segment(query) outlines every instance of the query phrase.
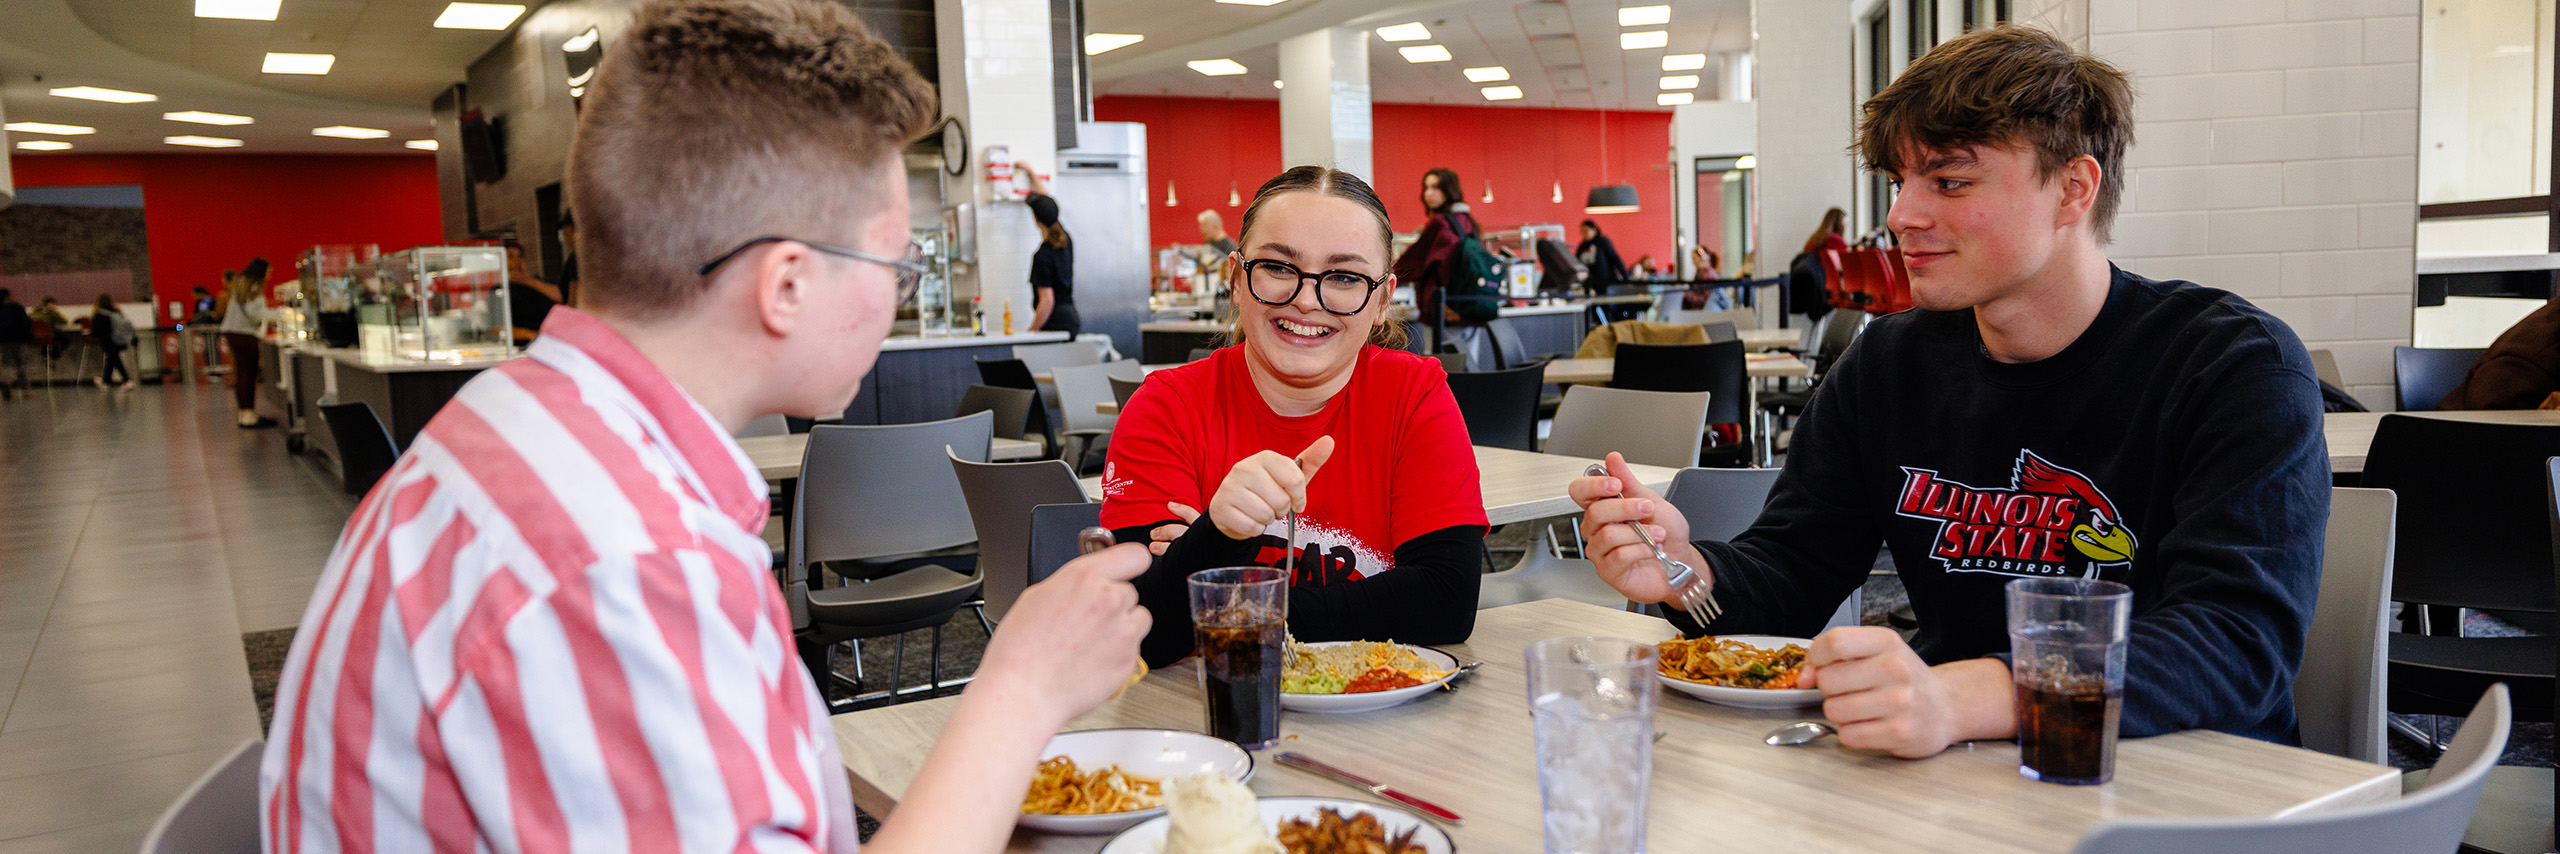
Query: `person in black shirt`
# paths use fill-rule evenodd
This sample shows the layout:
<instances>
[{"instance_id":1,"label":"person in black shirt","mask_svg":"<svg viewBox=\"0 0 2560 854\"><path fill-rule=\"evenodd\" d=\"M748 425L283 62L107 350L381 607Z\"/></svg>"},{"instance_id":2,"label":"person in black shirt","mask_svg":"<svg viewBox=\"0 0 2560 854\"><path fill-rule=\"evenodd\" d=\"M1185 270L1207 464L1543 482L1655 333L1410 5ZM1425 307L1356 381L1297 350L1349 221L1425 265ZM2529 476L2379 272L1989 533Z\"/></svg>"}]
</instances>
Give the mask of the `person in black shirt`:
<instances>
[{"instance_id":1,"label":"person in black shirt","mask_svg":"<svg viewBox=\"0 0 2560 854\"><path fill-rule=\"evenodd\" d=\"M2121 164L2132 121L2131 91L2122 73L2040 32L2002 26L1942 43L1864 106L1857 149L1902 189L1887 220L1907 257L1917 309L1876 319L1815 393L1767 506L1753 527L1729 543L1689 542L1687 523L1611 456L1612 476L1580 478L1572 486L1598 573L1631 599L1654 603L1670 596L1661 568L1622 521L1643 520L1712 584L1725 615L1707 627L1672 618L1682 632L1810 634L1866 575L1879 539L1888 546L1921 625L1910 643L1885 627L1835 628L1814 639L1800 683L1821 690L1844 745L1921 758L1960 741L2014 736L2016 703L2007 662L2003 586L2013 578L2056 576L2119 580L2134 590L2121 730L2128 737L2202 728L2283 742L2296 738L2291 694L2316 593L2329 487L2316 380L2305 348L2284 323L2229 292L2117 270L2101 251L2122 185Z\"/></svg>"},{"instance_id":2,"label":"person in black shirt","mask_svg":"<svg viewBox=\"0 0 2560 854\"><path fill-rule=\"evenodd\" d=\"M1072 337L1080 333L1082 324L1073 299L1073 239L1060 223L1058 205L1037 173L1026 163L1016 163L1016 169L1030 176L1032 191L1028 203L1042 236L1041 247L1035 251L1029 280L1034 289L1035 307L1030 329L1036 331L1065 331Z\"/></svg>"},{"instance_id":3,"label":"person in black shirt","mask_svg":"<svg viewBox=\"0 0 2560 854\"><path fill-rule=\"evenodd\" d=\"M1604 293L1607 289L1630 279L1630 271L1614 246L1614 242L1602 232L1595 220L1585 219L1581 225L1581 240L1576 249L1577 257L1589 272L1586 284L1594 294Z\"/></svg>"}]
</instances>

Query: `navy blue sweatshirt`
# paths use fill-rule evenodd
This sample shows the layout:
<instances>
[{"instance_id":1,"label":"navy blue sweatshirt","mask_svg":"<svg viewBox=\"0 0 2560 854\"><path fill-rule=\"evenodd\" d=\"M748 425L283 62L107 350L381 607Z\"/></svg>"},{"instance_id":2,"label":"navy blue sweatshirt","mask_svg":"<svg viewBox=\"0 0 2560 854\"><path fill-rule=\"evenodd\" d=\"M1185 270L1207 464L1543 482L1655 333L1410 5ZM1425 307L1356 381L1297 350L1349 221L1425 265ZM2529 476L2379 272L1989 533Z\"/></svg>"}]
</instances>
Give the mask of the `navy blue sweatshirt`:
<instances>
[{"instance_id":1,"label":"navy blue sweatshirt","mask_svg":"<svg viewBox=\"0 0 2560 854\"><path fill-rule=\"evenodd\" d=\"M1931 664L2007 653L2003 585L2020 576L2090 576L2127 583L2134 592L2121 732L2130 737L2202 728L2273 741L2296 741L2291 693L2315 600L2330 485L2315 374L2303 345L2285 324L2230 293L2183 282L2156 282L2117 270L2105 305L2089 329L2059 354L2031 363L2003 364L1986 355L1972 312L1907 311L1875 320L1814 394L1767 507L1752 528L1730 543L1700 542L1726 614L1710 630L1810 636L1867 573L1880 538L1889 548L1920 625L1913 649ZM1694 636L1702 630L1676 616L1673 623Z\"/></svg>"}]
</instances>

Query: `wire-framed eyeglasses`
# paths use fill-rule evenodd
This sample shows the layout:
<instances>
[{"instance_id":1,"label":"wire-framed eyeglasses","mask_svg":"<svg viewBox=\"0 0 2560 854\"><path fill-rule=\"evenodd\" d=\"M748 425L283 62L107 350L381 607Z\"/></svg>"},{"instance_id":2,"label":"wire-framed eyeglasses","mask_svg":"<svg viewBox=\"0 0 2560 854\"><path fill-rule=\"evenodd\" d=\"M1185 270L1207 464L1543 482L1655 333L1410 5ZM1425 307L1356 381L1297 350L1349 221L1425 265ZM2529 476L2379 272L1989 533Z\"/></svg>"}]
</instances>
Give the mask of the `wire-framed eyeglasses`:
<instances>
[{"instance_id":1,"label":"wire-framed eyeglasses","mask_svg":"<svg viewBox=\"0 0 2560 854\"><path fill-rule=\"evenodd\" d=\"M1308 280L1316 280L1318 305L1327 312L1339 316L1354 316L1364 309L1376 289L1387 279L1339 269L1308 273L1285 261L1274 259L1254 259L1243 262L1242 266L1249 295L1258 302L1275 307L1292 304Z\"/></svg>"},{"instance_id":2,"label":"wire-framed eyeglasses","mask_svg":"<svg viewBox=\"0 0 2560 854\"><path fill-rule=\"evenodd\" d=\"M931 269L923 263L926 253L921 245L911 241L907 246L904 259L892 259L860 250L796 238L777 236L762 236L747 241L702 264L696 272L706 277L723 264L749 249L768 243L785 242L798 243L818 252L880 264L895 269L898 303L903 304L914 296L924 275Z\"/></svg>"}]
</instances>

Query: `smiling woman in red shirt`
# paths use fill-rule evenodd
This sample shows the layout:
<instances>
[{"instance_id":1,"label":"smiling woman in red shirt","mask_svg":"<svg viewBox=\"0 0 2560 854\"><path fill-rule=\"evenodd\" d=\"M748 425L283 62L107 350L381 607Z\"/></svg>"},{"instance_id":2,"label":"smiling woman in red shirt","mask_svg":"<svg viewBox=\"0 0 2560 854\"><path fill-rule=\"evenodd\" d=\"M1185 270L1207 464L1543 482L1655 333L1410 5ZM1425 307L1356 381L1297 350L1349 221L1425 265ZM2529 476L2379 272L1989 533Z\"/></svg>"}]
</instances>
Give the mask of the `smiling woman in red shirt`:
<instances>
[{"instance_id":1,"label":"smiling woman in red shirt","mask_svg":"<svg viewBox=\"0 0 2560 854\"><path fill-rule=\"evenodd\" d=\"M1103 521L1125 541L1158 540L1164 550L1136 584L1155 623L1140 651L1152 666L1181 659L1194 648L1184 580L1197 570L1251 564L1278 567L1294 551L1288 623L1301 640L1365 639L1428 643L1462 642L1471 632L1480 577L1477 563L1486 522L1471 444L1439 363L1397 349L1405 330L1386 315L1392 289L1387 218L1373 191L1358 176L1322 167L1302 165L1266 182L1245 214L1228 284L1237 299L1239 345L1219 349L1207 359L1154 374L1129 401L1115 427L1104 478ZM1298 508L1297 539L1289 542L1286 512Z\"/></svg>"}]
</instances>

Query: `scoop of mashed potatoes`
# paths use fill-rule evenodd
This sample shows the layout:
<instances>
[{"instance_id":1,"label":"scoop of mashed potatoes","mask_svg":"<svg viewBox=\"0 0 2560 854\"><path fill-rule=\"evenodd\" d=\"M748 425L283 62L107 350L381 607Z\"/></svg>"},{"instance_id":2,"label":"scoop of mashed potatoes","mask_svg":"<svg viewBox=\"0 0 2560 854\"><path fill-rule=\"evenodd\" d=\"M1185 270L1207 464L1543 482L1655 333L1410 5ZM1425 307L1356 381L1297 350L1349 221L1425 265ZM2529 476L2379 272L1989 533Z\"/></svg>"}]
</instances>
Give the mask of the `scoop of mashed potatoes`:
<instances>
[{"instance_id":1,"label":"scoop of mashed potatoes","mask_svg":"<svg viewBox=\"0 0 2560 854\"><path fill-rule=\"evenodd\" d=\"M1165 802L1169 825L1162 854L1285 854L1286 850L1263 825L1255 796L1246 786L1223 776L1199 774L1173 780L1167 785Z\"/></svg>"}]
</instances>

